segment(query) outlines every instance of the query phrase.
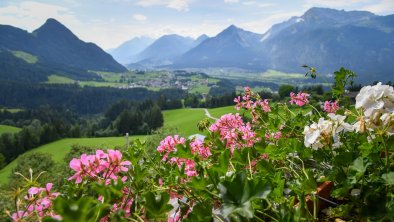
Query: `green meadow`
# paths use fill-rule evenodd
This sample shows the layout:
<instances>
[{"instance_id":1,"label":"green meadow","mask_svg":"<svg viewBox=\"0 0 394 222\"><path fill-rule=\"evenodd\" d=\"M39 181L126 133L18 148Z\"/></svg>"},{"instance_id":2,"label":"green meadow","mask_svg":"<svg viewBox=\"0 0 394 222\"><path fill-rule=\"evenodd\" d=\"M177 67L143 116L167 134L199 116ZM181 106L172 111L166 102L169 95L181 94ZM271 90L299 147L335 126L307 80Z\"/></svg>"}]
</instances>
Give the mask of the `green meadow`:
<instances>
[{"instance_id":1,"label":"green meadow","mask_svg":"<svg viewBox=\"0 0 394 222\"><path fill-rule=\"evenodd\" d=\"M17 127L5 125L0 125L0 135L4 133L16 133L20 131L22 129Z\"/></svg>"}]
</instances>

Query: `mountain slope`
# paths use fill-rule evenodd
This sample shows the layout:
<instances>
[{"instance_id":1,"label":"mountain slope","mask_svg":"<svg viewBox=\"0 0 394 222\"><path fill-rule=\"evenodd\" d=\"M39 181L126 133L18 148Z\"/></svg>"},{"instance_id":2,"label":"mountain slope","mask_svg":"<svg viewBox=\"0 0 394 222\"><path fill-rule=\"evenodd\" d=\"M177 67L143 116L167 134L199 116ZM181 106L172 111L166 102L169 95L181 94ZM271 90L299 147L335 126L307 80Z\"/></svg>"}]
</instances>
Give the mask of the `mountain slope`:
<instances>
[{"instance_id":1,"label":"mountain slope","mask_svg":"<svg viewBox=\"0 0 394 222\"><path fill-rule=\"evenodd\" d=\"M280 25L274 26L266 33L262 39L260 51L261 55L265 56L269 56L268 66L272 69L289 72L297 72L304 71L299 67L303 64L307 64L315 67L323 73L330 73L342 66L353 70L359 74L358 80L363 82L377 80L386 81L392 79L392 75L394 68L393 60L394 56L394 23L393 16L377 16L369 12L353 11L349 12L330 9L316 8L312 8L300 17L295 17Z\"/></svg>"},{"instance_id":2,"label":"mountain slope","mask_svg":"<svg viewBox=\"0 0 394 222\"><path fill-rule=\"evenodd\" d=\"M110 55L105 52L99 47L93 43L86 43L82 41L63 25L54 19L48 19L45 24L32 33L38 41L39 47L38 55L47 61L62 64L67 64L74 67L81 68L86 70L105 71L119 72L126 71L126 69L115 61Z\"/></svg>"},{"instance_id":3,"label":"mountain slope","mask_svg":"<svg viewBox=\"0 0 394 222\"><path fill-rule=\"evenodd\" d=\"M202 41L206 39L205 35L200 36L197 40L195 40L189 37L185 37L175 34L170 35L165 35L161 37L154 42L144 50L140 53L137 56L139 60L138 64L148 66L159 66L172 64L174 60L175 60L184 53L197 45Z\"/></svg>"},{"instance_id":4,"label":"mountain slope","mask_svg":"<svg viewBox=\"0 0 394 222\"><path fill-rule=\"evenodd\" d=\"M148 37L142 36L144 37L137 37L127 41L123 43L116 48L108 51L113 57L115 60L122 64L127 64L135 62L137 62L137 54L138 54L151 44L153 43L154 39Z\"/></svg>"},{"instance_id":5,"label":"mountain slope","mask_svg":"<svg viewBox=\"0 0 394 222\"><path fill-rule=\"evenodd\" d=\"M253 33L239 28L233 25L231 25L215 37L206 39L200 44L186 53L178 60L174 64L175 67L227 67L250 68L262 67L261 63L264 58L258 57L255 45L256 46L261 38L260 34Z\"/></svg>"},{"instance_id":6,"label":"mountain slope","mask_svg":"<svg viewBox=\"0 0 394 222\"><path fill-rule=\"evenodd\" d=\"M126 71L126 69L118 63L109 55L96 45L92 43L86 43L77 38L70 30L54 19L49 19L39 28L31 33L12 26L4 25L0 25L0 51L21 51L32 55L38 57L38 63L31 66L38 66L52 72L59 72L65 74L72 73L75 77L79 72L81 78L92 78L97 75L87 73L87 70L119 72ZM13 55L5 53L2 57Z\"/></svg>"}]
</instances>

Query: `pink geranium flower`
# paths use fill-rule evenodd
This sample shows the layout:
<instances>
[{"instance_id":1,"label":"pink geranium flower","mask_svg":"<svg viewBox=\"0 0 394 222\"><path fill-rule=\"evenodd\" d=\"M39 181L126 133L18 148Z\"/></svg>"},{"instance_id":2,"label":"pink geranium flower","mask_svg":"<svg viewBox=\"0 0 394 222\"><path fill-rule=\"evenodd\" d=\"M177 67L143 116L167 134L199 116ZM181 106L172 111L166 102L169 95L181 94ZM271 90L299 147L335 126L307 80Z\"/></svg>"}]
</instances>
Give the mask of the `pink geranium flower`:
<instances>
[{"instance_id":1,"label":"pink geranium flower","mask_svg":"<svg viewBox=\"0 0 394 222\"><path fill-rule=\"evenodd\" d=\"M161 141L159 146L157 147L157 151L161 153L164 153L163 159L161 160L165 161L170 153L176 151L175 145L184 144L186 140L182 137L179 137L179 135L175 135L173 136L168 136L163 140Z\"/></svg>"},{"instance_id":2,"label":"pink geranium flower","mask_svg":"<svg viewBox=\"0 0 394 222\"><path fill-rule=\"evenodd\" d=\"M300 92L296 94L293 92L290 93L291 101L290 99L290 104L295 104L301 107L308 103L309 103L308 97L311 95L306 93Z\"/></svg>"},{"instance_id":3,"label":"pink geranium flower","mask_svg":"<svg viewBox=\"0 0 394 222\"><path fill-rule=\"evenodd\" d=\"M209 129L212 132L219 132L221 140L227 140L226 146L230 149L231 153L235 148L251 147L253 144L259 140L256 135L251 128L250 124L245 124L241 118L238 113L235 115L230 113L230 114L223 115L220 119L215 122Z\"/></svg>"},{"instance_id":4,"label":"pink geranium flower","mask_svg":"<svg viewBox=\"0 0 394 222\"><path fill-rule=\"evenodd\" d=\"M210 151L210 150L209 146L205 146L202 141L198 139L194 139L190 144L191 151L193 154L197 153L201 158L205 159L210 156L212 155Z\"/></svg>"},{"instance_id":5,"label":"pink geranium flower","mask_svg":"<svg viewBox=\"0 0 394 222\"><path fill-rule=\"evenodd\" d=\"M338 101L333 101L335 102L329 101L325 101L324 105L323 110L328 113L334 113L334 115L339 108Z\"/></svg>"}]
</instances>

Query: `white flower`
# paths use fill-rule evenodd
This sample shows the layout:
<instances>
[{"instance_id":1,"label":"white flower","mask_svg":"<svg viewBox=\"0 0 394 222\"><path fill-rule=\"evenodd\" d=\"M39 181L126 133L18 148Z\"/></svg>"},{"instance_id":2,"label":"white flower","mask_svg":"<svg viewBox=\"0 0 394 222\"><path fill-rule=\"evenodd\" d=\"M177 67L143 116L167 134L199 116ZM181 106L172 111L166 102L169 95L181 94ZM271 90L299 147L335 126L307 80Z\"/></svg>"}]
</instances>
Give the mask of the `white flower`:
<instances>
[{"instance_id":1,"label":"white flower","mask_svg":"<svg viewBox=\"0 0 394 222\"><path fill-rule=\"evenodd\" d=\"M304 140L304 145L311 148L316 150L325 146L325 145L332 144L334 148L342 145L339 138L339 132L348 132L354 130L353 126L349 124L344 121L346 117L341 115L329 114L330 121L323 118L319 119L318 123L314 123L309 126L305 126L303 134L305 135Z\"/></svg>"},{"instance_id":2,"label":"white flower","mask_svg":"<svg viewBox=\"0 0 394 222\"><path fill-rule=\"evenodd\" d=\"M354 130L353 126L348 123L345 122L346 116L338 115L332 114L334 113L329 113L328 116L333 122L333 135L343 131L345 132L349 132Z\"/></svg>"},{"instance_id":3,"label":"white flower","mask_svg":"<svg viewBox=\"0 0 394 222\"><path fill-rule=\"evenodd\" d=\"M323 137L326 137L332 133L332 122L324 119L325 118L320 118L318 123L313 123L313 124L309 126L305 126L303 134L305 135L304 140L304 145L307 147L311 147L316 150L323 147L324 145Z\"/></svg>"},{"instance_id":4,"label":"white flower","mask_svg":"<svg viewBox=\"0 0 394 222\"><path fill-rule=\"evenodd\" d=\"M392 86L387 85L383 85L380 83L374 86L366 86L361 89L359 93L356 97L355 109L364 108L364 113L366 117L370 117L377 112L380 113L385 113L394 111L394 91Z\"/></svg>"}]
</instances>

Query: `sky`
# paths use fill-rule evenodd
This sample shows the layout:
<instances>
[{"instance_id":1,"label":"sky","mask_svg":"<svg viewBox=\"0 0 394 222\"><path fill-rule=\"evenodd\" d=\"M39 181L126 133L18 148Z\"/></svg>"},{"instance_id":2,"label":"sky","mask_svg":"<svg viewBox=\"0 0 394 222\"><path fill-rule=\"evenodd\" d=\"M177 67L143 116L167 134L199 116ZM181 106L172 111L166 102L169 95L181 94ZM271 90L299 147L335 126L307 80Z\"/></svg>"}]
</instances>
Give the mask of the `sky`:
<instances>
[{"instance_id":1,"label":"sky","mask_svg":"<svg viewBox=\"0 0 394 222\"><path fill-rule=\"evenodd\" d=\"M323 7L348 10L366 10L379 15L394 14L394 0L266 0L27 0L0 0L0 24L5 24L15 26L31 32L39 27L49 18L54 18L66 26L83 41L92 42L104 49L114 48L126 41L135 37L146 36L157 38L166 34L177 34L195 38L202 34L214 36L231 24L246 30L262 34L274 24L282 22L293 16L300 16L311 7Z\"/></svg>"}]
</instances>

